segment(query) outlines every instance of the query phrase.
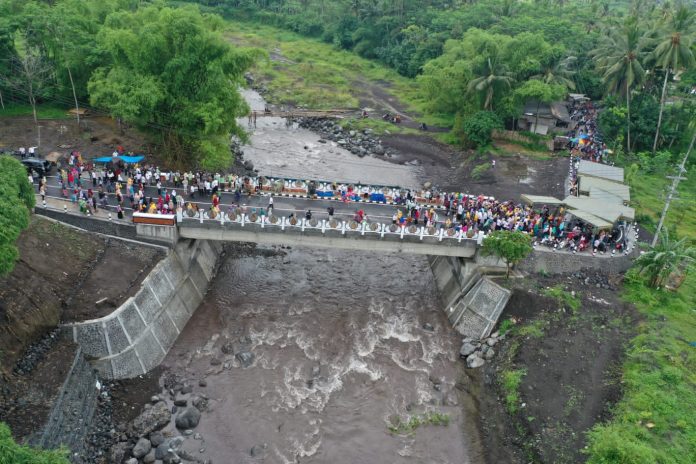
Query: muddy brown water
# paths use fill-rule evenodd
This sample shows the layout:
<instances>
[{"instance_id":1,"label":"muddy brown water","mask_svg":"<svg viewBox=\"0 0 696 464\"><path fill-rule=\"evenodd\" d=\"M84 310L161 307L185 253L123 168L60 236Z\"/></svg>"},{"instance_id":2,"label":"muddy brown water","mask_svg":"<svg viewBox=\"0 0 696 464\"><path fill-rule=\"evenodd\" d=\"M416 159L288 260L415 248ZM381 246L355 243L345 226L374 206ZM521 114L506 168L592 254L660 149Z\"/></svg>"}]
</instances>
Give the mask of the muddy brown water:
<instances>
[{"instance_id":1,"label":"muddy brown water","mask_svg":"<svg viewBox=\"0 0 696 464\"><path fill-rule=\"evenodd\" d=\"M440 309L432 275L424 257L401 255L377 255L297 248L244 256L226 255L210 290L163 363L165 377L173 374L195 386L194 392L204 392L210 399L210 407L195 430L203 440L187 439L184 448L193 454L214 462L321 463L385 462L478 463L481 454L475 425L477 412L469 406L471 399L454 386L465 376L463 363L457 359L460 338L454 334ZM424 425L409 434L394 434L387 431L390 420L427 412L449 414L450 422L448 426ZM244 368L233 354L246 349L256 356L252 365ZM205 388L197 386L202 377L208 382ZM434 326L432 331L422 328L426 322Z\"/></svg>"}]
</instances>

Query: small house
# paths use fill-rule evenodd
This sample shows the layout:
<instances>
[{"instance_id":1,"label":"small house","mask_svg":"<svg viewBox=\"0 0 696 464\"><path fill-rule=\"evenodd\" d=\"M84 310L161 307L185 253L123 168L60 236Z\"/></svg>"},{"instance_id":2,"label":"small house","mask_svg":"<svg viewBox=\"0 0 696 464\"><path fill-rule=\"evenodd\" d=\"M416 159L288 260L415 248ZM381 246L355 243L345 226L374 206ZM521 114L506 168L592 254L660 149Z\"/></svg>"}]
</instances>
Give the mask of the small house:
<instances>
[{"instance_id":1,"label":"small house","mask_svg":"<svg viewBox=\"0 0 696 464\"><path fill-rule=\"evenodd\" d=\"M530 100L525 103L523 114L520 118L519 123L519 129L543 135L556 132L564 132L570 128L572 122L565 102L541 103L534 100Z\"/></svg>"}]
</instances>

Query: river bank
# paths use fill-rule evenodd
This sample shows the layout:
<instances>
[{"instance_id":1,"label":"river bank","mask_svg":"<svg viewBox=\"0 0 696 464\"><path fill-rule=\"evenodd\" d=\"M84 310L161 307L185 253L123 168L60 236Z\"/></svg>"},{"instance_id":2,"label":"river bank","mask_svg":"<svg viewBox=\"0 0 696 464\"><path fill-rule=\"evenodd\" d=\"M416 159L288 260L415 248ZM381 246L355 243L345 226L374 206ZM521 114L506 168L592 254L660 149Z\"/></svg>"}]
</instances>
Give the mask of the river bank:
<instances>
[{"instance_id":1,"label":"river bank","mask_svg":"<svg viewBox=\"0 0 696 464\"><path fill-rule=\"evenodd\" d=\"M9 424L16 439L24 440L39 431L46 419L75 355L76 347L73 343L59 336L55 326L63 322L93 318L110 311L134 292L157 260L160 252L155 249L86 233L34 215L29 228L23 232L17 243L21 257L12 273L0 280L0 319L2 323L0 332L0 420Z\"/></svg>"}]
</instances>

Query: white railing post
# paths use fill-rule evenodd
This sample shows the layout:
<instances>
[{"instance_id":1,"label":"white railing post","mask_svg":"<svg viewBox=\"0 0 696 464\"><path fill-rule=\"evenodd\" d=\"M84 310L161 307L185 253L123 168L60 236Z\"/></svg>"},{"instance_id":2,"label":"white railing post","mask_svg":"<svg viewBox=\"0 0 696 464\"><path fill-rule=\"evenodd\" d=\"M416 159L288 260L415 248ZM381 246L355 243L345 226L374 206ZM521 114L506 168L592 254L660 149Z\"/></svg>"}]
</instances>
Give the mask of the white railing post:
<instances>
[{"instance_id":1,"label":"white railing post","mask_svg":"<svg viewBox=\"0 0 696 464\"><path fill-rule=\"evenodd\" d=\"M384 236L388 226L385 224L381 224L380 233L380 238L384 238Z\"/></svg>"},{"instance_id":2,"label":"white railing post","mask_svg":"<svg viewBox=\"0 0 696 464\"><path fill-rule=\"evenodd\" d=\"M244 213L241 213L241 226L243 227L245 226L245 222L246 216Z\"/></svg>"},{"instance_id":3,"label":"white railing post","mask_svg":"<svg viewBox=\"0 0 696 464\"><path fill-rule=\"evenodd\" d=\"M464 234L463 230L460 230L458 236L458 243L461 243L462 239L464 235Z\"/></svg>"},{"instance_id":4,"label":"white railing post","mask_svg":"<svg viewBox=\"0 0 696 464\"><path fill-rule=\"evenodd\" d=\"M363 221L361 225L361 236L363 236L365 235L366 223Z\"/></svg>"},{"instance_id":5,"label":"white railing post","mask_svg":"<svg viewBox=\"0 0 696 464\"><path fill-rule=\"evenodd\" d=\"M325 234L326 226L326 220L324 220L326 219L322 220L322 225L321 230L322 234Z\"/></svg>"},{"instance_id":6,"label":"white railing post","mask_svg":"<svg viewBox=\"0 0 696 464\"><path fill-rule=\"evenodd\" d=\"M224 216L224 212L220 212L220 222L221 226L224 226L224 221L225 223Z\"/></svg>"},{"instance_id":7,"label":"white railing post","mask_svg":"<svg viewBox=\"0 0 696 464\"><path fill-rule=\"evenodd\" d=\"M440 229L439 234L439 240L437 241L442 241L444 233L444 229Z\"/></svg>"},{"instance_id":8,"label":"white railing post","mask_svg":"<svg viewBox=\"0 0 696 464\"><path fill-rule=\"evenodd\" d=\"M304 232L306 224L307 224L307 220L306 218L302 220L301 225L301 231Z\"/></svg>"},{"instance_id":9,"label":"white railing post","mask_svg":"<svg viewBox=\"0 0 696 464\"><path fill-rule=\"evenodd\" d=\"M265 222L266 216L261 216L261 228L263 229L265 225Z\"/></svg>"},{"instance_id":10,"label":"white railing post","mask_svg":"<svg viewBox=\"0 0 696 464\"><path fill-rule=\"evenodd\" d=\"M401 229L400 235L400 239L402 239L403 241L405 230L405 226L402 226Z\"/></svg>"},{"instance_id":11,"label":"white railing post","mask_svg":"<svg viewBox=\"0 0 696 464\"><path fill-rule=\"evenodd\" d=\"M342 221L341 229L342 233L342 235L345 235L346 231L346 222L344 221Z\"/></svg>"},{"instance_id":12,"label":"white railing post","mask_svg":"<svg viewBox=\"0 0 696 464\"><path fill-rule=\"evenodd\" d=\"M281 225L281 230L284 231L286 224L286 217L283 216L282 218Z\"/></svg>"},{"instance_id":13,"label":"white railing post","mask_svg":"<svg viewBox=\"0 0 696 464\"><path fill-rule=\"evenodd\" d=\"M422 242L423 239L424 233L425 228L423 227L420 228L419 238Z\"/></svg>"},{"instance_id":14,"label":"white railing post","mask_svg":"<svg viewBox=\"0 0 696 464\"><path fill-rule=\"evenodd\" d=\"M199 210L199 214L200 224L203 224L204 214L203 210Z\"/></svg>"}]
</instances>

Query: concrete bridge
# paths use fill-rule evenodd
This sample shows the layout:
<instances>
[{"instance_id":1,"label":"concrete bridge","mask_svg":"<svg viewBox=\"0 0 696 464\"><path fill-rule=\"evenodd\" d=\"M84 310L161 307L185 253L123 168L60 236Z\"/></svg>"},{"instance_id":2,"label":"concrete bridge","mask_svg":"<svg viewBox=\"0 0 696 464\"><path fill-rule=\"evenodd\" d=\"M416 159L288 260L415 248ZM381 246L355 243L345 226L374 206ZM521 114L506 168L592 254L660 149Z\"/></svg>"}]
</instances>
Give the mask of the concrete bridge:
<instances>
[{"instance_id":1,"label":"concrete bridge","mask_svg":"<svg viewBox=\"0 0 696 464\"><path fill-rule=\"evenodd\" d=\"M449 229L411 225L405 226L375 222L359 222L334 218L324 219L310 219L272 215L267 216L252 212L222 212L212 218L209 212L201 210L187 214L181 211L176 215L157 215L134 213L133 218L139 236L172 244L181 239L247 242L269 245L304 246L393 253L408 253L435 256L474 258L477 252L477 242L482 241L482 236L467 236L466 232Z\"/></svg>"}]
</instances>

